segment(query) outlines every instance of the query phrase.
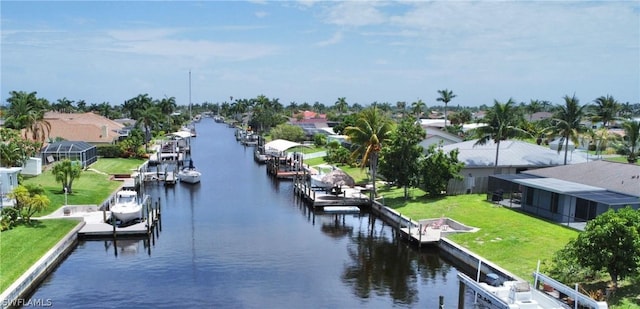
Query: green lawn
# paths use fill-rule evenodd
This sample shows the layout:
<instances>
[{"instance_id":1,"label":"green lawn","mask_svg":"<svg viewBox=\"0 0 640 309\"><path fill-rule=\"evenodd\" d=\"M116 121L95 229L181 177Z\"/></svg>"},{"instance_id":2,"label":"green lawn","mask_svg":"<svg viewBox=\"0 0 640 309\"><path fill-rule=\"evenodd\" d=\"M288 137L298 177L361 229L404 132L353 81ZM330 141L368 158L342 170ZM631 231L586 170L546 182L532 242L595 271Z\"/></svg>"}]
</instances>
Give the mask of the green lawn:
<instances>
[{"instance_id":1,"label":"green lawn","mask_svg":"<svg viewBox=\"0 0 640 309\"><path fill-rule=\"evenodd\" d=\"M129 173L143 163L145 160L133 159L112 159L100 158L97 162L91 165L89 170L84 170L79 178L74 180L71 193L67 195L68 204L73 205L99 205L114 192L117 188L121 186L123 182L110 180L110 175L114 174ZM36 217L49 214L65 204L65 195L61 184L56 182L54 177L50 170L46 170L40 175L23 179L25 184L34 184L41 185L45 191L45 195L49 198L51 202L50 206L35 215ZM98 170L100 172L96 172L90 169Z\"/></svg>"},{"instance_id":2,"label":"green lawn","mask_svg":"<svg viewBox=\"0 0 640 309\"><path fill-rule=\"evenodd\" d=\"M110 174L121 174L130 173L135 170L147 160L140 159L133 159L111 158L101 158L88 168L93 169Z\"/></svg>"},{"instance_id":3,"label":"green lawn","mask_svg":"<svg viewBox=\"0 0 640 309\"><path fill-rule=\"evenodd\" d=\"M550 260L554 252L564 247L568 241L578 235L577 231L507 208L499 207L492 203L486 201L486 194L464 195L431 199L422 198L422 191L413 189L412 193L418 196L406 201L402 196L402 189L383 189L379 193L384 196L385 204L414 219L438 218L442 216L449 217L466 225L480 228L480 232L454 234L448 238L523 278L529 279L531 272L535 270L538 260Z\"/></svg>"},{"instance_id":4,"label":"green lawn","mask_svg":"<svg viewBox=\"0 0 640 309\"><path fill-rule=\"evenodd\" d=\"M80 222L68 219L56 219L54 220L45 220L37 221L34 225L30 227L22 225L8 231L0 232L0 291L4 291L8 287L30 267Z\"/></svg>"}]
</instances>

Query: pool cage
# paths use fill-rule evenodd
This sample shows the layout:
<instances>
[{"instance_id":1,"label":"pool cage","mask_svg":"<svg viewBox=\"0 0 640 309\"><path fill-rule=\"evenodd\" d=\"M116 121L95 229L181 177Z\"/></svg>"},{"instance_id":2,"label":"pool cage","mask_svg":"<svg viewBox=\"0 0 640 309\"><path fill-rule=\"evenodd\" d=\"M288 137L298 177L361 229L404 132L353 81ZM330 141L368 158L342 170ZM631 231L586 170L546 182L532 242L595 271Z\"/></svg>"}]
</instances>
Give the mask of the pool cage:
<instances>
[{"instance_id":1,"label":"pool cage","mask_svg":"<svg viewBox=\"0 0 640 309\"><path fill-rule=\"evenodd\" d=\"M62 141L49 144L41 149L41 157L45 164L50 164L67 159L81 163L82 168L85 168L98 160L97 147L82 141Z\"/></svg>"}]
</instances>

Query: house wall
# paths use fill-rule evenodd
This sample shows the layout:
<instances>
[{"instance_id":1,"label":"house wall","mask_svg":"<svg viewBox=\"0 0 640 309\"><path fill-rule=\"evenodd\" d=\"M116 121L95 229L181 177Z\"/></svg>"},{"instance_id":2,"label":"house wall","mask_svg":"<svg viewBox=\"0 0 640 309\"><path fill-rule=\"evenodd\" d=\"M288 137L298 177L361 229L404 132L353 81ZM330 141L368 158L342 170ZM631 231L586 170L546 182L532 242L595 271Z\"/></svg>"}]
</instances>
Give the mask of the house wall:
<instances>
[{"instance_id":1,"label":"house wall","mask_svg":"<svg viewBox=\"0 0 640 309\"><path fill-rule=\"evenodd\" d=\"M453 179L449 181L447 188L447 195L456 195L472 193L487 193L488 187L488 177L495 174L495 169L492 167L487 167L485 168L464 168L460 171L460 175L464 177L462 180L457 180ZM504 167L499 169L498 174L516 174L516 167Z\"/></svg>"}]
</instances>

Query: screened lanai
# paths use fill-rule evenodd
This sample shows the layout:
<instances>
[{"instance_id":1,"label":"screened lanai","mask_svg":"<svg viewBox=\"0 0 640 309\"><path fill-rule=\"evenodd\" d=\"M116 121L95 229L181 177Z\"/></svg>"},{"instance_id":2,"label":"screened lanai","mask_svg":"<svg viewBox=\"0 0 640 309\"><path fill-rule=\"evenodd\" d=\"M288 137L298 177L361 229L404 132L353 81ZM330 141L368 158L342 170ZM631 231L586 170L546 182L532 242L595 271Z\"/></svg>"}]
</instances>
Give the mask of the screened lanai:
<instances>
[{"instance_id":1,"label":"screened lanai","mask_svg":"<svg viewBox=\"0 0 640 309\"><path fill-rule=\"evenodd\" d=\"M96 146L90 144L82 141L61 141L46 145L41 152L41 157L45 164L49 164L67 159L80 162L83 168L84 168L97 161L98 156Z\"/></svg>"}]
</instances>

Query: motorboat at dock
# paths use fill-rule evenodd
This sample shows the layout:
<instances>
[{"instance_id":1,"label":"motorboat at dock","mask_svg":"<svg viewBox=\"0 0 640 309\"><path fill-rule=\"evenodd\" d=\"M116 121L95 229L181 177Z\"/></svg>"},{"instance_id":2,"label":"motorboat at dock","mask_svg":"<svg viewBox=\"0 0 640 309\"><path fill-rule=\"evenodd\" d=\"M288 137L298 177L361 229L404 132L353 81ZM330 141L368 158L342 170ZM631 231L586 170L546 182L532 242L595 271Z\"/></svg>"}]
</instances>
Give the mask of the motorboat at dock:
<instances>
[{"instance_id":1,"label":"motorboat at dock","mask_svg":"<svg viewBox=\"0 0 640 309\"><path fill-rule=\"evenodd\" d=\"M121 190L116 193L115 202L110 208L111 213L114 217L122 222L130 222L142 218L142 213L143 205L142 201L138 197L138 193L133 190L124 189L126 190Z\"/></svg>"}]
</instances>

